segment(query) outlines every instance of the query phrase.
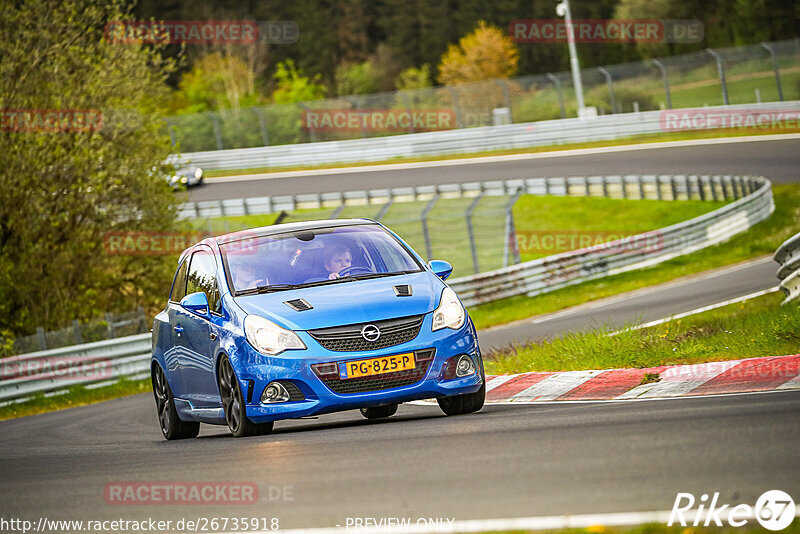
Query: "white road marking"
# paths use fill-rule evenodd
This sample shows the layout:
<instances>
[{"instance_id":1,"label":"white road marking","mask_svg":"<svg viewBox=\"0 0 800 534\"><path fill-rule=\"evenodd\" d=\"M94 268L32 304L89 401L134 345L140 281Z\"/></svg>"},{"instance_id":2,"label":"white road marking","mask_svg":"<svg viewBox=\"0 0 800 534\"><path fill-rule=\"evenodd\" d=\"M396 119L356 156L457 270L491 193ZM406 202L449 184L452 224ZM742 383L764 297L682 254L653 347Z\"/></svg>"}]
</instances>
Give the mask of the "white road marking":
<instances>
[{"instance_id":1,"label":"white road marking","mask_svg":"<svg viewBox=\"0 0 800 534\"><path fill-rule=\"evenodd\" d=\"M486 381L486 393L494 389L507 382L519 375L500 375Z\"/></svg>"},{"instance_id":2,"label":"white road marking","mask_svg":"<svg viewBox=\"0 0 800 534\"><path fill-rule=\"evenodd\" d=\"M367 527L344 526L321 528L291 529L281 529L281 534L341 534L345 532L361 534L400 534L489 532L493 531L554 530L582 528L597 526L630 526L651 523L668 524L672 510L661 511L585 514L466 520L448 521L444 518L433 526L429 525L430 518L400 517L391 517L396 520L401 519L409 521L408 525L379 525ZM699 510L690 510L683 514L686 524L691 525L694 521ZM722 521L727 523L731 509L715 514ZM750 514L737 513L737 519L755 520L751 510ZM703 524L708 514L704 511L700 513L699 524ZM389 517L370 517L369 519L379 521L383 519L388 521ZM274 531L259 531L265 534L273 534ZM796 515L800 517L800 506L796 511ZM240 532L236 534L247 534Z\"/></svg>"},{"instance_id":3,"label":"white road marking","mask_svg":"<svg viewBox=\"0 0 800 534\"><path fill-rule=\"evenodd\" d=\"M669 397L685 395L701 385L739 364L742 360L730 360L732 361L712 362L702 364L680 365L668 368L659 374L661 381L640 385L617 397L619 399L624 399L648 397Z\"/></svg>"},{"instance_id":4,"label":"white road marking","mask_svg":"<svg viewBox=\"0 0 800 534\"><path fill-rule=\"evenodd\" d=\"M800 139L800 134L776 134L753 136L690 140L601 147L545 152L476 157L459 159L371 165L352 167L274 172L234 176L206 178L205 183L214 183L248 181L282 178L374 172L396 170L466 165L512 161L568 157L640 150L735 143L761 141Z\"/></svg>"},{"instance_id":5,"label":"white road marking","mask_svg":"<svg viewBox=\"0 0 800 534\"><path fill-rule=\"evenodd\" d=\"M779 287L777 286L772 288L760 291L699 308L671 316L628 328L609 334L611 336L628 331L652 327L674 320L711 310L752 299L774 292L779 291Z\"/></svg>"}]
</instances>

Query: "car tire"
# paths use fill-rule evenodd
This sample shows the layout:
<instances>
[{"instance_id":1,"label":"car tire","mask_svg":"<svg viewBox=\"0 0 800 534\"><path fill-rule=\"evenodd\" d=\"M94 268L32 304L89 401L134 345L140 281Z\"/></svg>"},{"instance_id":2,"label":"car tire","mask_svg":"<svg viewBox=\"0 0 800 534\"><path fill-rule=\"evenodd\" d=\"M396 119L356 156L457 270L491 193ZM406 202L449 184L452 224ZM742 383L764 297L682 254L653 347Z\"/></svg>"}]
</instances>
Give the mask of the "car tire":
<instances>
[{"instance_id":1,"label":"car tire","mask_svg":"<svg viewBox=\"0 0 800 534\"><path fill-rule=\"evenodd\" d=\"M273 430L274 422L260 423L254 423L247 418L245 400L229 358L225 355L220 362L218 373L218 383L226 421L231 432L234 437L242 437L268 434Z\"/></svg>"},{"instance_id":2,"label":"car tire","mask_svg":"<svg viewBox=\"0 0 800 534\"><path fill-rule=\"evenodd\" d=\"M367 419L377 419L390 417L396 413L398 408L398 404L390 404L392 405L363 408L360 409L362 416Z\"/></svg>"},{"instance_id":3,"label":"car tire","mask_svg":"<svg viewBox=\"0 0 800 534\"><path fill-rule=\"evenodd\" d=\"M480 389L474 393L437 398L438 403L443 412L447 415L459 415L476 412L482 409L485 401L486 385L485 373L481 354L478 352L478 359L480 372L482 383Z\"/></svg>"},{"instance_id":4,"label":"car tire","mask_svg":"<svg viewBox=\"0 0 800 534\"><path fill-rule=\"evenodd\" d=\"M156 364L152 370L151 377L159 422L162 433L165 439L172 440L195 438L199 433L200 422L184 421L179 418L174 402L174 396L161 366Z\"/></svg>"}]
</instances>

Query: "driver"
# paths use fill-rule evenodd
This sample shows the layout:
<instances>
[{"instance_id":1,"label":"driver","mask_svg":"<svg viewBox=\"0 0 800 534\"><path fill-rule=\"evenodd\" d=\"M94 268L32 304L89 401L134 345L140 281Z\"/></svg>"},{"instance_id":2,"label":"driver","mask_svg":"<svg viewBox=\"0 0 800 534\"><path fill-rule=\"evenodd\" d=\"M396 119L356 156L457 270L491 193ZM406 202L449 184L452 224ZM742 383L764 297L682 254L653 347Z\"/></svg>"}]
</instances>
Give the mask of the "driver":
<instances>
[{"instance_id":1,"label":"driver","mask_svg":"<svg viewBox=\"0 0 800 534\"><path fill-rule=\"evenodd\" d=\"M249 289L263 285L269 285L267 277L260 277L257 273L257 265L249 262L238 265L234 272L234 285L237 290Z\"/></svg>"},{"instance_id":2,"label":"driver","mask_svg":"<svg viewBox=\"0 0 800 534\"><path fill-rule=\"evenodd\" d=\"M332 280L340 277L339 273L344 270L352 266L352 256L350 250L346 247L342 245L337 245L325 250L324 257L325 260L324 265L329 274L328 279Z\"/></svg>"}]
</instances>

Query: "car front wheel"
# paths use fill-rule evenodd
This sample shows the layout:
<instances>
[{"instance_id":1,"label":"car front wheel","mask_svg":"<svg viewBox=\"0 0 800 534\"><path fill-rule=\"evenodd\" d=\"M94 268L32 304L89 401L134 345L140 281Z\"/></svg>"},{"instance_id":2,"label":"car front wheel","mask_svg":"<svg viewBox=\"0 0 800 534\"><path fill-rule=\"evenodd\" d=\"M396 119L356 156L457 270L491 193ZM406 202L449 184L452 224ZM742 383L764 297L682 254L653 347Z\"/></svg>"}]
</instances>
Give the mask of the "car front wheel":
<instances>
[{"instance_id":1,"label":"car front wheel","mask_svg":"<svg viewBox=\"0 0 800 534\"><path fill-rule=\"evenodd\" d=\"M360 411L363 417L367 419L374 419L385 418L389 417L393 415L397 412L398 406L397 404L390 404L392 405L373 407L365 408L361 408Z\"/></svg>"},{"instance_id":2,"label":"car front wheel","mask_svg":"<svg viewBox=\"0 0 800 534\"><path fill-rule=\"evenodd\" d=\"M250 421L246 415L246 404L240 387L231 363L226 355L220 363L218 377L219 388L226 421L231 432L234 437L241 437L267 434L272 431L274 423L270 422L257 424Z\"/></svg>"},{"instance_id":3,"label":"car front wheel","mask_svg":"<svg viewBox=\"0 0 800 534\"><path fill-rule=\"evenodd\" d=\"M174 397L163 370L160 365L155 365L151 376L154 394L160 427L163 435L167 440L172 440L192 438L196 437L199 433L200 422L184 421L179 418L174 402Z\"/></svg>"},{"instance_id":4,"label":"car front wheel","mask_svg":"<svg viewBox=\"0 0 800 534\"><path fill-rule=\"evenodd\" d=\"M485 380L478 391L474 393L443 397L437 399L439 406L446 415L460 415L479 411L484 406L486 389Z\"/></svg>"}]
</instances>

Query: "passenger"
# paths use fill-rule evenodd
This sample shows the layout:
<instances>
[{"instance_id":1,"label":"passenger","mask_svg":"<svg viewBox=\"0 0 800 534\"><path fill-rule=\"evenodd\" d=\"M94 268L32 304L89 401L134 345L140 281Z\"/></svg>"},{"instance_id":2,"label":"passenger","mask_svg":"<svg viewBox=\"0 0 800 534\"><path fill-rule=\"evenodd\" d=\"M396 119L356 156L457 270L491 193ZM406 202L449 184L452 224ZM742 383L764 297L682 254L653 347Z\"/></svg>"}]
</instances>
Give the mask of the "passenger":
<instances>
[{"instance_id":1,"label":"passenger","mask_svg":"<svg viewBox=\"0 0 800 534\"><path fill-rule=\"evenodd\" d=\"M332 280L340 277L339 273L352 266L352 256L350 250L346 247L342 245L336 245L327 250L326 248L324 255L325 261L324 265L329 274L328 279Z\"/></svg>"}]
</instances>

